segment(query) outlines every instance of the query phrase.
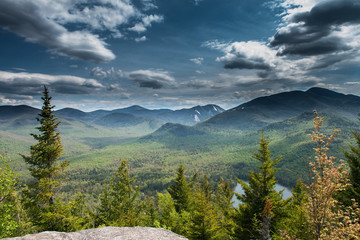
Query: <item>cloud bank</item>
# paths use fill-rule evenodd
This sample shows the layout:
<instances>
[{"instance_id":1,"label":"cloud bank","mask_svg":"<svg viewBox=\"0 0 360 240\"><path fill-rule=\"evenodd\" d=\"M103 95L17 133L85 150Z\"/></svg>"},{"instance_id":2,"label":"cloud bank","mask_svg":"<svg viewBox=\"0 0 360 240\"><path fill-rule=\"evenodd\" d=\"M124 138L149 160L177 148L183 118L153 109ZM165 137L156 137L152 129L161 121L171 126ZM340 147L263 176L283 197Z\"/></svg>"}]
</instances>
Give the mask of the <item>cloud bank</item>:
<instances>
[{"instance_id":1,"label":"cloud bank","mask_svg":"<svg viewBox=\"0 0 360 240\"><path fill-rule=\"evenodd\" d=\"M41 94L44 85L49 86L54 92L64 94L87 94L97 90L105 87L95 79L88 79L74 76L66 75L51 75L35 73L29 73L25 72L15 73L12 72L0 71L0 93L12 94L30 96Z\"/></svg>"}]
</instances>

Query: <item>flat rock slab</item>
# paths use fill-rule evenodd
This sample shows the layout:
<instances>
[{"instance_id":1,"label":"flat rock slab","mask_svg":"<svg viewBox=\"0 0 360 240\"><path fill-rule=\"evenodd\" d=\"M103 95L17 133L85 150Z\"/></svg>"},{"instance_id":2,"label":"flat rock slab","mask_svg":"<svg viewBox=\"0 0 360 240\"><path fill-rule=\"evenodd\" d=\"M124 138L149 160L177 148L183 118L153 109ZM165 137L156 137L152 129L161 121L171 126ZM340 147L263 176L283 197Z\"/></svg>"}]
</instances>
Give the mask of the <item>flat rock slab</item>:
<instances>
[{"instance_id":1,"label":"flat rock slab","mask_svg":"<svg viewBox=\"0 0 360 240\"><path fill-rule=\"evenodd\" d=\"M67 233L63 232L53 232L49 231L43 232L36 234L27 235L22 237L8 238L6 239L19 240L141 240L182 240L187 240L187 238L183 237L172 232L168 230L158 228L140 227L104 227L100 228L83 230L76 232Z\"/></svg>"}]
</instances>

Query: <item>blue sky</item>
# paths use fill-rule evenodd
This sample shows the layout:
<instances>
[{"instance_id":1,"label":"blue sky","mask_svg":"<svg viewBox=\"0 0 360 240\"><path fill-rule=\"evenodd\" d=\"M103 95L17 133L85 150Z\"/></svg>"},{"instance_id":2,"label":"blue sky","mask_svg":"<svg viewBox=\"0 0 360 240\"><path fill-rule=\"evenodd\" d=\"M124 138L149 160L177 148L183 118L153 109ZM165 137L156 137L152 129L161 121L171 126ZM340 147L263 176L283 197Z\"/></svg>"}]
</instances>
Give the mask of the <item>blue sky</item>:
<instances>
[{"instance_id":1,"label":"blue sky","mask_svg":"<svg viewBox=\"0 0 360 240\"><path fill-rule=\"evenodd\" d=\"M136 104L151 108L179 108L212 103L225 108L230 108L257 97L292 90L305 90L315 86L324 87L345 93L360 95L360 2L356 0L225 0L34 0L0 0L0 104L5 105L25 104L37 107L41 106L41 92L44 84L49 87L57 108L72 107L88 111L98 109L114 109Z\"/></svg>"}]
</instances>

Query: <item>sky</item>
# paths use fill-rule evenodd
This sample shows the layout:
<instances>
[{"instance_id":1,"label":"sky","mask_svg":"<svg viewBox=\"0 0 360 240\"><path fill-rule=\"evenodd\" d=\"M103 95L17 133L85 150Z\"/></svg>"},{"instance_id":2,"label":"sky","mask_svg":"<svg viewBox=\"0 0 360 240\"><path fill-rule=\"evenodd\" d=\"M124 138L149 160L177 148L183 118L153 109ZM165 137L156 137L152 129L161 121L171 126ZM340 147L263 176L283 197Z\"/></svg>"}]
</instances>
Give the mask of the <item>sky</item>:
<instances>
[{"instance_id":1,"label":"sky","mask_svg":"<svg viewBox=\"0 0 360 240\"><path fill-rule=\"evenodd\" d=\"M48 87L57 109L68 107L89 111L100 109L113 109L136 105L140 105L151 109L162 108L178 109L197 105L216 104L226 109L233 107L257 97L293 90L306 90L312 87L322 87L349 94L360 95L360 0L143 0L0 0L0 105L17 105L24 104L40 108L42 102L41 98L44 85Z\"/></svg>"}]
</instances>

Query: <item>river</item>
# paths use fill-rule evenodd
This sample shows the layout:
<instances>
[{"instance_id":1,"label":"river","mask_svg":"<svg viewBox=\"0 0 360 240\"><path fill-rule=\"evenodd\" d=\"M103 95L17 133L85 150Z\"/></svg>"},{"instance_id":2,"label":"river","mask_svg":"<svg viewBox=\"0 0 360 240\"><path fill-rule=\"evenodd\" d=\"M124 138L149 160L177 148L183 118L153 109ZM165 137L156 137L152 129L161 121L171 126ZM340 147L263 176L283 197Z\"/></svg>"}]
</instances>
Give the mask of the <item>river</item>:
<instances>
[{"instance_id":1,"label":"river","mask_svg":"<svg viewBox=\"0 0 360 240\"><path fill-rule=\"evenodd\" d=\"M291 190L279 184L276 184L275 188L277 192L278 191L284 190L283 193L283 199L286 199L292 196ZM239 194L244 194L244 190L243 190L241 185L238 182L237 184L234 191L235 192ZM237 207L240 202L236 197L235 194L233 198L234 203L233 206L236 207ZM245 181L247 184L249 183Z\"/></svg>"}]
</instances>

